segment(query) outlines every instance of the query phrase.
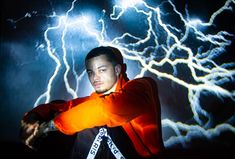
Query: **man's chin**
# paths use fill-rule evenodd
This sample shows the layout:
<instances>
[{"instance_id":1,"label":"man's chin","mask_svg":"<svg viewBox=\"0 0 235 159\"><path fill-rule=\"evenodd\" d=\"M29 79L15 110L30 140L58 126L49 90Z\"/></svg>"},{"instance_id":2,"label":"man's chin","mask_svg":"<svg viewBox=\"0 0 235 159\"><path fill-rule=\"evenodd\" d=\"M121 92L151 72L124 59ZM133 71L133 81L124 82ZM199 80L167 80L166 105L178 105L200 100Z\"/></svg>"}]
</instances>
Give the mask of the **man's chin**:
<instances>
[{"instance_id":1,"label":"man's chin","mask_svg":"<svg viewBox=\"0 0 235 159\"><path fill-rule=\"evenodd\" d=\"M108 91L106 90L96 90L96 93L99 94L103 94Z\"/></svg>"}]
</instances>

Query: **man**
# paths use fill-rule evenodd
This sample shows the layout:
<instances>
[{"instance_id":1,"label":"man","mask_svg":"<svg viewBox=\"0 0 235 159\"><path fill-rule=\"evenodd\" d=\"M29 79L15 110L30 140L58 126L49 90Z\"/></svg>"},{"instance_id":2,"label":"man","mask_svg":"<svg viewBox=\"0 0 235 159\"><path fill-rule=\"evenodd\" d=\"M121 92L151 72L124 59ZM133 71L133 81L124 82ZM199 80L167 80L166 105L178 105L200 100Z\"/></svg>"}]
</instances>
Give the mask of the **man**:
<instances>
[{"instance_id":1,"label":"man","mask_svg":"<svg viewBox=\"0 0 235 159\"><path fill-rule=\"evenodd\" d=\"M160 105L158 95L156 83L153 79L147 77L136 79L129 81L126 75L126 66L123 62L123 58L118 48L101 46L93 49L87 55L85 61L86 70L91 84L95 90L90 96L76 99L66 102L57 101L41 105L35 108L26 114L21 122L22 131L22 141L27 145L32 148L37 139L51 131L58 130L63 133L69 135L77 133L77 137L72 152L72 158L130 158L160 158L164 147L162 142L161 127Z\"/></svg>"}]
</instances>

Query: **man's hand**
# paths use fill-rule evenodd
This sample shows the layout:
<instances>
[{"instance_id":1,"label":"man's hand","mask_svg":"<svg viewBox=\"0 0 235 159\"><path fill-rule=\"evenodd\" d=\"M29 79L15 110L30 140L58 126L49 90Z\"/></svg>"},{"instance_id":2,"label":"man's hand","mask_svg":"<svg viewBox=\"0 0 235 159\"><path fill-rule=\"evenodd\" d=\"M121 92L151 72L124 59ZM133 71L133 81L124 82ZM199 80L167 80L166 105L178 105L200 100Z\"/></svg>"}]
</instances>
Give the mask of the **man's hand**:
<instances>
[{"instance_id":1,"label":"man's hand","mask_svg":"<svg viewBox=\"0 0 235 159\"><path fill-rule=\"evenodd\" d=\"M30 148L36 150L40 144L41 140L45 137L47 136L50 131L55 131L57 130L54 124L53 120L51 120L48 122L44 122L40 124L39 121L37 121L33 123L26 123L23 119L21 122L21 129L22 127L21 134L21 138L22 142Z\"/></svg>"},{"instance_id":2,"label":"man's hand","mask_svg":"<svg viewBox=\"0 0 235 159\"><path fill-rule=\"evenodd\" d=\"M39 133L39 129L41 124L41 120L39 116L37 114L33 113L29 113L24 116L24 117L21 121L20 134L20 138L22 142L30 148L32 149L36 149L36 144L37 138L38 138L40 134Z\"/></svg>"},{"instance_id":3,"label":"man's hand","mask_svg":"<svg viewBox=\"0 0 235 159\"><path fill-rule=\"evenodd\" d=\"M22 142L30 148L33 149L35 149L34 145L35 141L35 137L37 133L39 126L39 122L36 122L32 124L24 122L25 121L21 121L21 125L20 136Z\"/></svg>"}]
</instances>

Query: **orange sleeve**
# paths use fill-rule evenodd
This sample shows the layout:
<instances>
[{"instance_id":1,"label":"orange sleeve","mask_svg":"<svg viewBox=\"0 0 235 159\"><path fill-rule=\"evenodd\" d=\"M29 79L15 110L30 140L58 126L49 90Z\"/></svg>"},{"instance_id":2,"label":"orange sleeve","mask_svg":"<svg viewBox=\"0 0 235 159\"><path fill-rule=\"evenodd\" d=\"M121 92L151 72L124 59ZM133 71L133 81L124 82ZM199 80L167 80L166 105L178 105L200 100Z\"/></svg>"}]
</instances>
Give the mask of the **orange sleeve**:
<instances>
[{"instance_id":1,"label":"orange sleeve","mask_svg":"<svg viewBox=\"0 0 235 159\"><path fill-rule=\"evenodd\" d=\"M36 114L37 115L43 120L51 120L49 119L53 118L53 114L58 113L65 111L78 104L83 102L89 98L87 97L82 97L84 98L79 98L72 100L68 101L58 100L51 101L50 103L38 105L38 106L34 108L30 111L25 114L24 118L25 118L32 113Z\"/></svg>"},{"instance_id":2,"label":"orange sleeve","mask_svg":"<svg viewBox=\"0 0 235 159\"><path fill-rule=\"evenodd\" d=\"M86 128L91 128L91 127L104 125L104 123L103 118L104 120L102 106L100 106L101 99L91 99L76 106L58 115L54 120L55 126L62 132L66 134L72 134L78 131L80 131Z\"/></svg>"},{"instance_id":3,"label":"orange sleeve","mask_svg":"<svg viewBox=\"0 0 235 159\"><path fill-rule=\"evenodd\" d=\"M66 134L72 134L80 131L87 128L91 128L97 126L108 125L106 126L112 127L121 125L150 110L149 107L150 102L149 91L149 87L150 85L146 79L138 79L127 82L124 86L120 91L112 93L108 95L99 97L92 98L62 113L54 119L54 123L59 130Z\"/></svg>"}]
</instances>

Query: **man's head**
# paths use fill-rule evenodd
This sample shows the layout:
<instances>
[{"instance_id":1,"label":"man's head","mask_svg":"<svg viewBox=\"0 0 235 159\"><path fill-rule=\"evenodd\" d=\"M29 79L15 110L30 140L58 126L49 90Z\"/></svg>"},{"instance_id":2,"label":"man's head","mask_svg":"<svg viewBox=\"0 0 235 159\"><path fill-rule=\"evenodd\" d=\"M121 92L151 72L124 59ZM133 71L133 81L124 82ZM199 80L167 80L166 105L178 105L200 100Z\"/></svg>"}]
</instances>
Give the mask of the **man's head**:
<instances>
[{"instance_id":1,"label":"man's head","mask_svg":"<svg viewBox=\"0 0 235 159\"><path fill-rule=\"evenodd\" d=\"M88 76L91 83L96 92L99 93L106 94L115 91L116 85L120 75L124 70L125 73L125 68L123 62L123 58L120 51L116 48L108 46L106 47L102 46L93 49L88 53L85 59L86 71L87 69Z\"/></svg>"}]
</instances>

